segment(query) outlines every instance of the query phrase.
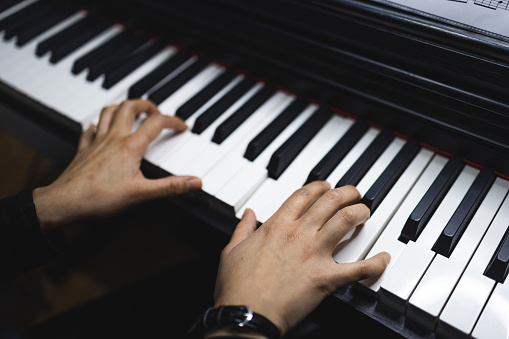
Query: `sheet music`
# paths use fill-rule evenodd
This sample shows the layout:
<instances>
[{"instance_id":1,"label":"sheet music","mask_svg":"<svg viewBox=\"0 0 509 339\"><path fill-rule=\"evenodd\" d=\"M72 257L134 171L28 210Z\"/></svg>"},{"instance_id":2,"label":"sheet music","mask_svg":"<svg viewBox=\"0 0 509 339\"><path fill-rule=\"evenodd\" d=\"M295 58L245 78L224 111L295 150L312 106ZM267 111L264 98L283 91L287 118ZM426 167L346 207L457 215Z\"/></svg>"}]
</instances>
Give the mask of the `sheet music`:
<instances>
[{"instance_id":1,"label":"sheet music","mask_svg":"<svg viewBox=\"0 0 509 339\"><path fill-rule=\"evenodd\" d=\"M504 40L509 41L509 0L371 0L381 2L418 13L427 16L480 33L496 37Z\"/></svg>"}]
</instances>

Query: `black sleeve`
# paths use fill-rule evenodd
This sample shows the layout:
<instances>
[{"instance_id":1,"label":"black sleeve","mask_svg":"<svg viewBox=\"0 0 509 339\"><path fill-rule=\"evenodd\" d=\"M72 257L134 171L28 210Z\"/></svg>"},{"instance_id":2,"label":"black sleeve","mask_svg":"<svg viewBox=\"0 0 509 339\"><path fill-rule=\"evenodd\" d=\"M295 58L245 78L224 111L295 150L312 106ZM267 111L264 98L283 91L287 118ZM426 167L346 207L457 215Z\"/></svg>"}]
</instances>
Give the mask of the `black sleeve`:
<instances>
[{"instance_id":1,"label":"black sleeve","mask_svg":"<svg viewBox=\"0 0 509 339\"><path fill-rule=\"evenodd\" d=\"M61 229L49 232L43 232L40 227L33 201L32 193L33 189L27 189L14 196L0 200L0 281L15 278L34 268L46 264L60 256L67 246L67 242Z\"/></svg>"}]
</instances>

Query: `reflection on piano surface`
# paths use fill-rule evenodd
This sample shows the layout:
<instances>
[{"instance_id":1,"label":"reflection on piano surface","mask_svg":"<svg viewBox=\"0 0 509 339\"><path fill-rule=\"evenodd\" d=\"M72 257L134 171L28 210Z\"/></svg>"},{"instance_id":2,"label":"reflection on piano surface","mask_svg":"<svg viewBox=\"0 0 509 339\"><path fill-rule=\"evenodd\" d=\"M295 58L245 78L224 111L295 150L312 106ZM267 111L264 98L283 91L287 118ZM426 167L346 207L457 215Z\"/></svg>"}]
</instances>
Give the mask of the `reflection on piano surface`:
<instances>
[{"instance_id":1,"label":"reflection on piano surface","mask_svg":"<svg viewBox=\"0 0 509 339\"><path fill-rule=\"evenodd\" d=\"M425 25L429 22L380 7L373 7L381 13L392 13L382 24L369 3L344 1L286 1L274 4L245 2L245 9L231 1L217 1L214 8L200 1L163 4L154 0L136 20L124 13L112 13L109 7L90 4L85 8L49 0L10 0L0 5L0 79L3 98L14 90L54 111L55 119L64 119L78 130L97 120L101 108L128 98L146 97L157 103L163 113L180 116L191 128L178 136L166 131L150 146L145 160L168 173L197 175L203 178L203 195L214 209L232 218L239 217L247 206L254 209L261 223L268 218L295 189L312 180L326 180L333 186L356 184L372 214L370 221L340 242L333 256L338 263L359 260L387 250L392 256L390 266L381 277L338 291L335 295L405 336L450 337L509 338L509 285L506 281L509 265L509 188L508 97L508 79L507 46L491 40L482 45L477 37L465 37L453 28L446 32ZM158 25L141 19L165 6L159 16L174 11L167 34L153 34ZM371 28L357 18L369 14L383 41L364 42L353 38ZM358 31L321 31L337 14L337 20L350 17ZM367 310L352 300L359 292L376 310ZM466 42L472 42L463 59L440 59L445 56L457 55ZM451 47L437 46L445 37L458 39ZM263 41L268 46L283 43L278 49L258 50ZM282 16L284 5L295 5L286 18ZM438 33L427 41L421 37L436 29ZM232 33L230 25L239 25L238 20L246 22ZM408 26L397 26L411 17L414 21ZM210 22L202 23L203 13L209 13ZM319 43L309 52L309 39ZM233 23L220 22L229 13ZM476 54L478 46L486 47L482 55ZM376 57L362 59L377 49ZM214 29L230 33L220 37ZM126 2L127 11L137 3ZM384 45L402 50L383 50ZM246 34L240 44L237 34ZM261 14L263 5L271 10ZM410 45L397 47L402 40ZM309 30L310 21L318 25ZM333 44L344 43L343 50ZM473 62L466 66L456 61ZM270 58L262 54L274 51Z\"/></svg>"}]
</instances>

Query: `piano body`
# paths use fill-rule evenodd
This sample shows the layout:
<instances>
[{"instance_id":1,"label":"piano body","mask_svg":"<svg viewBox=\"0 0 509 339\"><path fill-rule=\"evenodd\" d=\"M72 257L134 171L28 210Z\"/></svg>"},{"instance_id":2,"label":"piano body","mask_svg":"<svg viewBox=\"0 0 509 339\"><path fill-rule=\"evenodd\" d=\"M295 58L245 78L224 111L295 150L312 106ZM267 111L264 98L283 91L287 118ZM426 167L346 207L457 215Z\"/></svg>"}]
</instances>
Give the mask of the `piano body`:
<instances>
[{"instance_id":1,"label":"piano body","mask_svg":"<svg viewBox=\"0 0 509 339\"><path fill-rule=\"evenodd\" d=\"M355 184L373 213L368 223L339 244L333 258L338 262L357 261L381 251L390 251L392 262L382 277L339 289L313 313L320 321L332 323L341 319L341 312L353 312L405 337L448 337L509 338L508 226L509 212L509 42L456 27L371 1L329 0L234 1L226 0L67 2L52 0L7 0L1 5L0 24L3 36L0 46L0 126L64 164L72 157L81 129L97 119L101 107L131 97L147 97L158 103L163 112L184 117L191 129L178 137L164 132L149 149L143 169L150 175L195 174L204 178L204 191L188 200L174 199L220 232L230 233L244 207L253 207L261 223L272 214L288 195L309 180L328 180L332 185Z\"/></svg>"}]
</instances>

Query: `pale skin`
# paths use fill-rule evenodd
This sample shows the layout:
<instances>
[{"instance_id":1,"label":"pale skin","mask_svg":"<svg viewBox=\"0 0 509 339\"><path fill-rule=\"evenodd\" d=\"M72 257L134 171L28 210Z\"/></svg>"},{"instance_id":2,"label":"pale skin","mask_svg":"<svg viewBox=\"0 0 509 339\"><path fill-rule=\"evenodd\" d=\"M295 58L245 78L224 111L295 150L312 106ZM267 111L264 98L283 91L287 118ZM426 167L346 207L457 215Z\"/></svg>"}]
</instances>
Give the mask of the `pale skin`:
<instances>
[{"instance_id":1,"label":"pale skin","mask_svg":"<svg viewBox=\"0 0 509 339\"><path fill-rule=\"evenodd\" d=\"M222 252L215 290L215 307L223 305L247 305L255 312L262 314L275 324L282 335L297 324L327 296L340 286L381 274L390 260L389 254L384 252L366 260L345 264L336 264L331 255L337 243L354 227L362 227L369 217L369 208L359 203L361 194L351 185L331 190L327 182L314 182L296 191L279 209L273 216L257 229L256 215L248 208L233 234L229 243ZM182 194L200 189L202 184L199 178L191 176L171 176L159 179L146 179L140 169L141 161L150 143L166 128L181 132L188 128L180 118L162 115L156 105L147 100L129 100L117 105L104 108L97 126L92 126L83 133L80 139L77 154L66 170L51 185L34 189L33 198L42 231L46 231L64 226L75 221L112 216L133 206L154 199ZM207 333L207 338L232 335L253 338L264 338L259 333L239 332L224 329L216 329ZM136 131L132 132L133 123L144 112L148 116Z\"/></svg>"}]
</instances>

